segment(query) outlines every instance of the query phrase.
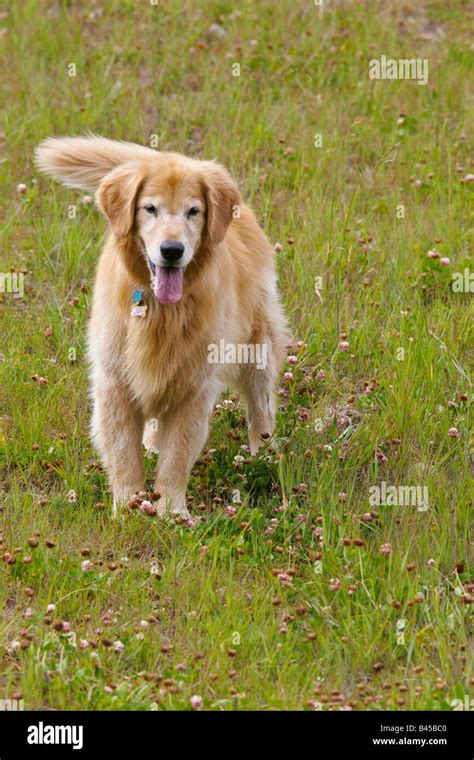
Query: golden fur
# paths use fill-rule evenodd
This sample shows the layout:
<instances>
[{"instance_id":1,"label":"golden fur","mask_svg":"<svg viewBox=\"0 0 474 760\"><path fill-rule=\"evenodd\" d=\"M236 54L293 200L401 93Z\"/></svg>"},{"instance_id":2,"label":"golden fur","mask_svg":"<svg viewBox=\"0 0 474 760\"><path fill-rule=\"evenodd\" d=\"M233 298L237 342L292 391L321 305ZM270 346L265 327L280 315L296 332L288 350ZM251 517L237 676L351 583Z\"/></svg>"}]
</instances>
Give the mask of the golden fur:
<instances>
[{"instance_id":1,"label":"golden fur","mask_svg":"<svg viewBox=\"0 0 474 760\"><path fill-rule=\"evenodd\" d=\"M143 488L142 442L146 420L159 420L158 426L146 426L146 444L160 450L155 488L161 495L158 506L161 515L167 510L187 514L185 491L189 473L207 438L209 419L218 394L229 385L242 392L246 404L251 452L255 452L263 438L272 434L274 426L274 387L283 358L287 326L277 297L273 250L250 209L242 202L238 189L226 170L214 162L194 160L175 153L160 153L144 147L92 137L47 139L37 150L37 163L43 171L71 186L96 190L97 203L109 222L112 230L98 263L89 331L89 348L93 402L92 435L110 479L115 507ZM186 256L191 257L183 270L182 294L177 303L160 303L151 288L150 260L157 255L155 242L165 237L186 241ZM223 339L226 344L266 344L267 366L259 369L254 363L214 364L208 362L208 346ZM148 310L145 317L131 317L131 293L139 287ZM155 212L150 212L142 199L156 199ZM191 214L186 205L191 197L197 206Z\"/></svg>"}]
</instances>

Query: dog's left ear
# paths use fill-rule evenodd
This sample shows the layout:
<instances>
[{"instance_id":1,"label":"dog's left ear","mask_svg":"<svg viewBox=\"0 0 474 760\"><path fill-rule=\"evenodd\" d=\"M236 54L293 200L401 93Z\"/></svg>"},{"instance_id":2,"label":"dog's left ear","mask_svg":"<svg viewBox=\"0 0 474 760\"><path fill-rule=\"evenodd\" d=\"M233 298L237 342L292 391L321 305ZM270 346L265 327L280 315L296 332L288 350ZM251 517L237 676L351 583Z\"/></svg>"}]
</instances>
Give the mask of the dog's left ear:
<instances>
[{"instance_id":1,"label":"dog's left ear","mask_svg":"<svg viewBox=\"0 0 474 760\"><path fill-rule=\"evenodd\" d=\"M104 177L96 193L96 199L99 207L108 220L117 239L125 239L132 230L134 221L137 196L143 181L143 174L136 164L124 164L113 170Z\"/></svg>"},{"instance_id":2,"label":"dog's left ear","mask_svg":"<svg viewBox=\"0 0 474 760\"><path fill-rule=\"evenodd\" d=\"M237 185L227 171L221 166L217 164L211 164L204 176L207 210L207 230L212 244L220 243L224 238L228 227L233 218L239 218L242 201Z\"/></svg>"}]
</instances>

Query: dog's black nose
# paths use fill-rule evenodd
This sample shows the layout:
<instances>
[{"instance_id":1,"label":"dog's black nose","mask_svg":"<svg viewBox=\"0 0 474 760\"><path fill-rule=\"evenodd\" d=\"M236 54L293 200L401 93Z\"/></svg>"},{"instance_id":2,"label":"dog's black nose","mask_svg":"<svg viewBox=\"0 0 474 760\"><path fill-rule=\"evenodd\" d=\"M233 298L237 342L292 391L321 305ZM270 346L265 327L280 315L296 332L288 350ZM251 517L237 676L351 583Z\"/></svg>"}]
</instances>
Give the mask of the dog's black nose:
<instances>
[{"instance_id":1,"label":"dog's black nose","mask_svg":"<svg viewBox=\"0 0 474 760\"><path fill-rule=\"evenodd\" d=\"M170 240L166 240L160 245L160 250L163 257L166 262L172 264L177 263L182 256L184 250L184 246L181 242L177 241Z\"/></svg>"}]
</instances>

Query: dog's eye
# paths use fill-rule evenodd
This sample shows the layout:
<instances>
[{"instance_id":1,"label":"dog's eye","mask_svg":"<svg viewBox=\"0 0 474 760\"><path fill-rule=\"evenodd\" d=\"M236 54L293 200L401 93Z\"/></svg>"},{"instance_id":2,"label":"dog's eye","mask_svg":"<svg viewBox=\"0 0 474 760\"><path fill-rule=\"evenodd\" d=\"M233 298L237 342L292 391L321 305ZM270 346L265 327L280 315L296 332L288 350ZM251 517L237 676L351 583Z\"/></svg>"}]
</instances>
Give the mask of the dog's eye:
<instances>
[{"instance_id":1,"label":"dog's eye","mask_svg":"<svg viewBox=\"0 0 474 760\"><path fill-rule=\"evenodd\" d=\"M196 207L192 207L189 211L188 213L188 217L193 217L199 214L200 209Z\"/></svg>"},{"instance_id":2,"label":"dog's eye","mask_svg":"<svg viewBox=\"0 0 474 760\"><path fill-rule=\"evenodd\" d=\"M152 204L148 204L144 206L144 208L148 213L152 214L156 214L157 210L157 208Z\"/></svg>"}]
</instances>

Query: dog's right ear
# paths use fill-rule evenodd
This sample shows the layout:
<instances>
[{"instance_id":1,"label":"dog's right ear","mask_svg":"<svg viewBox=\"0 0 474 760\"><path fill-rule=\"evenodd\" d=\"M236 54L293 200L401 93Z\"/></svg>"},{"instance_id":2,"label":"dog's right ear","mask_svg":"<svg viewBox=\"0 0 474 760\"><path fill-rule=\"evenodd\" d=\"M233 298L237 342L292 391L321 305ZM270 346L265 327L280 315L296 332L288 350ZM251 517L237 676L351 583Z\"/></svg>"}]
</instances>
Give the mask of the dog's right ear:
<instances>
[{"instance_id":1,"label":"dog's right ear","mask_svg":"<svg viewBox=\"0 0 474 760\"><path fill-rule=\"evenodd\" d=\"M117 239L123 241L132 231L134 220L137 196L144 179L143 172L135 162L118 167L109 173L102 181L96 193L96 199L99 207L108 220Z\"/></svg>"}]
</instances>

